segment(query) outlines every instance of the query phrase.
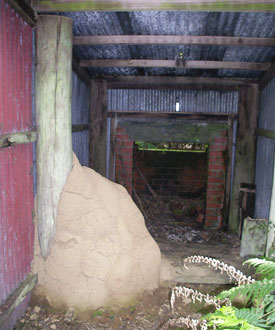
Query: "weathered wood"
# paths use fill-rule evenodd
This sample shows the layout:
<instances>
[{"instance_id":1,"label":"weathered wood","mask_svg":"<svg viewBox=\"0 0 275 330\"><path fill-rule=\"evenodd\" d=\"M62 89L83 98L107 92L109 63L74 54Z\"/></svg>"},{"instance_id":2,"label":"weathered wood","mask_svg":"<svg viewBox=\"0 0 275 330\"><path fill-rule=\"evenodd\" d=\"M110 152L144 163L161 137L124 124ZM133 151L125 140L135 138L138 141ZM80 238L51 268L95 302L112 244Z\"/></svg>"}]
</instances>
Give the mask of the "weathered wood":
<instances>
[{"instance_id":1,"label":"weathered wood","mask_svg":"<svg viewBox=\"0 0 275 330\"><path fill-rule=\"evenodd\" d=\"M60 0L34 0L34 7L38 12L75 11L129 11L152 10L175 10L198 11L209 11L226 12L230 11L241 12L275 12L275 5L273 0L245 0L241 1L231 0L224 1L218 0L137 0L124 0L120 1L114 0L66 0L68 1Z\"/></svg>"},{"instance_id":2,"label":"weathered wood","mask_svg":"<svg viewBox=\"0 0 275 330\"><path fill-rule=\"evenodd\" d=\"M58 204L62 190L72 166L72 139L71 106L72 52L72 20L68 18L59 16L39 16L37 24L36 45L37 62L36 69L36 86L35 99L38 139L37 142L37 176L38 232L41 251L41 255L45 258L50 254L50 244L55 232L55 224Z\"/></svg>"},{"instance_id":3,"label":"weathered wood","mask_svg":"<svg viewBox=\"0 0 275 330\"><path fill-rule=\"evenodd\" d=\"M29 1L23 0L6 0L9 5L32 27L34 27L36 23L37 15L36 13L28 2Z\"/></svg>"},{"instance_id":4,"label":"weathered wood","mask_svg":"<svg viewBox=\"0 0 275 330\"><path fill-rule=\"evenodd\" d=\"M238 201L240 182L254 184L255 163L256 147L256 133L259 103L259 89L255 84L246 88L241 89L239 100L239 121L236 148L235 167L233 185L231 202L230 206L229 225L230 230L236 232L238 231Z\"/></svg>"},{"instance_id":5,"label":"weathered wood","mask_svg":"<svg viewBox=\"0 0 275 330\"><path fill-rule=\"evenodd\" d=\"M214 61L195 61L189 60L185 61L171 60L141 60L137 59L121 60L111 59L113 60L105 59L98 59L96 60L80 60L80 66L83 67L146 67L157 67L170 68L203 69L237 69L248 70L265 71L269 69L271 64L270 63L252 62L236 62Z\"/></svg>"},{"instance_id":6,"label":"weathered wood","mask_svg":"<svg viewBox=\"0 0 275 330\"><path fill-rule=\"evenodd\" d=\"M266 253L265 255L269 258L271 251L272 253L271 248L274 247L275 243L275 155L274 157L274 163L273 180L273 184L272 191L270 208L269 217L269 228L267 236Z\"/></svg>"},{"instance_id":7,"label":"weathered wood","mask_svg":"<svg viewBox=\"0 0 275 330\"><path fill-rule=\"evenodd\" d=\"M259 127L256 131L256 134L259 136L261 136L272 139L275 139L275 131L271 130L263 129L259 129Z\"/></svg>"},{"instance_id":8,"label":"weathered wood","mask_svg":"<svg viewBox=\"0 0 275 330\"><path fill-rule=\"evenodd\" d=\"M87 70L79 66L79 60L74 54L72 62L72 68L73 70L84 83L89 87L90 87L91 83L91 77Z\"/></svg>"},{"instance_id":9,"label":"weathered wood","mask_svg":"<svg viewBox=\"0 0 275 330\"><path fill-rule=\"evenodd\" d=\"M28 131L26 132L20 132L2 135L0 135L0 148L4 148L20 144L35 142L37 138L37 134L36 131Z\"/></svg>"},{"instance_id":10,"label":"weathered wood","mask_svg":"<svg viewBox=\"0 0 275 330\"><path fill-rule=\"evenodd\" d=\"M223 120L228 118L226 117L230 117L234 118L238 115L223 113L225 114L219 113L195 113L195 114L191 112L156 112L134 111L108 111L108 117L112 117L116 116L118 118L153 118L176 119L183 118L191 120L203 120L207 119L216 120Z\"/></svg>"},{"instance_id":11,"label":"weathered wood","mask_svg":"<svg viewBox=\"0 0 275 330\"><path fill-rule=\"evenodd\" d=\"M116 137L115 139L116 129L117 119L115 115L111 118L110 133L110 137L109 156L109 164L108 169L107 178L112 181L115 182L115 155Z\"/></svg>"},{"instance_id":12,"label":"weathered wood","mask_svg":"<svg viewBox=\"0 0 275 330\"><path fill-rule=\"evenodd\" d=\"M228 128L227 133L228 131L227 140L227 152L226 173L225 193L224 197L225 199L224 202L224 223L226 230L228 227L229 220L230 204L230 200L231 180L232 180L231 175L232 161L233 133L233 118L229 117L231 118L228 118Z\"/></svg>"},{"instance_id":13,"label":"weathered wood","mask_svg":"<svg viewBox=\"0 0 275 330\"><path fill-rule=\"evenodd\" d=\"M174 142L204 143L206 144L210 143L215 137L219 136L220 132L227 129L227 124L199 123L196 124L192 123L169 121L165 121L155 120L150 122L130 121L122 119L118 121L118 127L123 127L131 140L136 141L167 142L165 141Z\"/></svg>"},{"instance_id":14,"label":"weathered wood","mask_svg":"<svg viewBox=\"0 0 275 330\"><path fill-rule=\"evenodd\" d=\"M73 44L76 45L145 45L164 45L207 45L240 46L254 46L275 47L275 38L266 38L244 37L213 36L192 36L186 35L182 36L174 35L104 35L100 36L77 36L73 37Z\"/></svg>"},{"instance_id":15,"label":"weathered wood","mask_svg":"<svg viewBox=\"0 0 275 330\"><path fill-rule=\"evenodd\" d=\"M226 78L204 77L188 77L150 76L121 76L117 77L111 76L104 76L103 78L108 81L108 88L111 89L180 89L213 90L223 90L227 91L232 90L234 91L239 90L239 86L245 86L251 84L257 84L259 80L251 79L230 79Z\"/></svg>"},{"instance_id":16,"label":"weathered wood","mask_svg":"<svg viewBox=\"0 0 275 330\"><path fill-rule=\"evenodd\" d=\"M75 124L73 125L72 126L72 133L80 132L85 131L90 129L90 124Z\"/></svg>"},{"instance_id":17,"label":"weathered wood","mask_svg":"<svg viewBox=\"0 0 275 330\"><path fill-rule=\"evenodd\" d=\"M37 283L37 274L33 275L28 275L28 276L20 285L14 292L13 294L9 296L2 306L0 308L0 329L2 329L2 327L8 319L10 316L32 290Z\"/></svg>"},{"instance_id":18,"label":"weathered wood","mask_svg":"<svg viewBox=\"0 0 275 330\"><path fill-rule=\"evenodd\" d=\"M275 76L275 63L273 63L268 71L264 73L264 74L261 78L259 82L259 87L261 91Z\"/></svg>"},{"instance_id":19,"label":"weathered wood","mask_svg":"<svg viewBox=\"0 0 275 330\"><path fill-rule=\"evenodd\" d=\"M106 169L106 157L107 153L106 146L107 122L107 83L104 81L96 81L92 80L91 87L91 118L90 151L90 156L91 158L90 163L92 168L96 171L104 176L107 176Z\"/></svg>"}]
</instances>

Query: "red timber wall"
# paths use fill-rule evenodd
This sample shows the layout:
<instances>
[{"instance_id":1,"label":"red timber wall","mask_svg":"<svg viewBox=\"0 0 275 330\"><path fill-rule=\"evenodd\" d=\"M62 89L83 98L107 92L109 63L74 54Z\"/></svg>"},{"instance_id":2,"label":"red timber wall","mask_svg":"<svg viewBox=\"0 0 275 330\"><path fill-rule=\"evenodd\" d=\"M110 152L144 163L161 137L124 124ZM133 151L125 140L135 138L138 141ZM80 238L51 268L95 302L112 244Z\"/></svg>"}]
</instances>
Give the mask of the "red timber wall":
<instances>
[{"instance_id":1,"label":"red timber wall","mask_svg":"<svg viewBox=\"0 0 275 330\"><path fill-rule=\"evenodd\" d=\"M33 254L33 241L34 231L32 220L33 196L32 156L33 148L32 143L18 145L0 149L0 307L7 298L20 284L26 277L30 271L30 266ZM0 135L31 130L32 124L32 29L6 4L4 0L0 0ZM27 298L15 312L1 329L12 329L14 323L27 306Z\"/></svg>"},{"instance_id":2,"label":"red timber wall","mask_svg":"<svg viewBox=\"0 0 275 330\"><path fill-rule=\"evenodd\" d=\"M205 227L216 229L223 227L224 203L226 171L227 143L227 132L223 131L209 144L209 148L207 172L206 210L205 219ZM133 176L137 173L133 173L133 142L128 136L123 128L117 128L116 133L116 182L117 182L125 186L131 196L132 196ZM138 178L135 177L135 187L138 189L144 189L143 184ZM204 183L203 178L196 177L199 185L196 187L196 191L202 188ZM189 184L194 186L194 181L191 172L183 176L189 179ZM175 189L180 192L179 186L175 184ZM157 188L158 185L152 185L153 189ZM146 178L150 180L149 176L144 173ZM173 189L171 196L176 193ZM182 183L182 187L186 185L186 182ZM152 167L150 174L155 170ZM137 182L137 181L141 182L141 187ZM204 170L202 164L202 170ZM176 178L175 181L179 181ZM160 191L155 192L160 193Z\"/></svg>"}]
</instances>

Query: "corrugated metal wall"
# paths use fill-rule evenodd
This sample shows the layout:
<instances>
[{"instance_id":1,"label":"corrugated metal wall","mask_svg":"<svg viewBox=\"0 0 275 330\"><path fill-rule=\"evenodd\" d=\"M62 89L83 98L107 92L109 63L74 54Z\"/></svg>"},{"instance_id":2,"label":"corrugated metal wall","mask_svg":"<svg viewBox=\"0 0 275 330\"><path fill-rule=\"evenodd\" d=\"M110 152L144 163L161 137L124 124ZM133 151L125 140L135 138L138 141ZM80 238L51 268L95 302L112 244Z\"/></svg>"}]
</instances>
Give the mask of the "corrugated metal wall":
<instances>
[{"instance_id":1,"label":"corrugated metal wall","mask_svg":"<svg viewBox=\"0 0 275 330\"><path fill-rule=\"evenodd\" d=\"M255 211L254 218L269 218L270 205L273 180L272 182L274 167L275 140L262 137L258 137L257 144L256 167L255 181L256 187L256 196ZM263 90L261 94L260 103L259 123L257 127L264 129L275 130L275 79L273 79Z\"/></svg>"},{"instance_id":2,"label":"corrugated metal wall","mask_svg":"<svg viewBox=\"0 0 275 330\"><path fill-rule=\"evenodd\" d=\"M180 112L200 112L211 113L234 114L238 113L238 92L205 91L187 90L144 90L132 89L130 90L117 89L108 91L108 111L139 111L162 112L175 112L176 102L179 102L180 108Z\"/></svg>"},{"instance_id":3,"label":"corrugated metal wall","mask_svg":"<svg viewBox=\"0 0 275 330\"><path fill-rule=\"evenodd\" d=\"M33 253L33 225L32 221L33 199L32 158L33 145L29 144L13 146L0 150L0 306L4 301L20 284L30 271L30 265ZM32 30L4 1L0 0L0 119L0 135L13 132L28 131L32 129ZM27 298L11 317L4 328L11 329L16 319L27 305Z\"/></svg>"},{"instance_id":4,"label":"corrugated metal wall","mask_svg":"<svg viewBox=\"0 0 275 330\"><path fill-rule=\"evenodd\" d=\"M89 89L82 80L79 79L75 73L73 73L72 80L72 124L88 124L90 115L89 112ZM74 152L77 156L79 160L81 165L89 166L89 130L80 132L76 132L72 134L72 143Z\"/></svg>"}]
</instances>

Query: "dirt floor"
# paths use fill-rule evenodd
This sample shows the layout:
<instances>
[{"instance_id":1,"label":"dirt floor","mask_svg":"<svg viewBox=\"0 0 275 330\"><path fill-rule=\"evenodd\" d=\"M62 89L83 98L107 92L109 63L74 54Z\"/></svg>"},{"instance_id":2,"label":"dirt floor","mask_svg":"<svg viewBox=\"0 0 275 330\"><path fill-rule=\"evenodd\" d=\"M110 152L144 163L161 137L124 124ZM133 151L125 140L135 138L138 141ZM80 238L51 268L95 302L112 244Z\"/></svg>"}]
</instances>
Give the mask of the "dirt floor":
<instances>
[{"instance_id":1,"label":"dirt floor","mask_svg":"<svg viewBox=\"0 0 275 330\"><path fill-rule=\"evenodd\" d=\"M176 315L196 317L194 318L200 318L206 306L199 304L194 305L190 300L176 302L176 314L172 314L170 308L170 297L171 289L177 284L184 285L191 288L196 289L204 293L214 294L230 287L226 282L219 281L220 273L208 269L207 271L215 275L211 278L207 273L204 277L202 267L197 265L197 270L192 269L192 264L189 273L194 282L200 282L195 279L203 278L202 283L190 283L190 280L183 273L179 275L179 282L176 277L174 280L166 282L156 290L144 292L142 296L131 306L114 312L100 308L90 313L87 321L74 320L72 309L64 313L48 309L43 306L34 305L28 308L27 312L17 323L14 330L29 330L33 329L40 330L50 329L65 330L71 329L80 330L123 329L136 330L152 330L160 329L165 322ZM173 261L176 271L185 271L181 262L181 256L194 255L200 254L207 256L218 257L228 263L232 262L235 267L241 264L243 260L239 257L239 242L238 237L221 232L216 232L215 236L219 235L219 242L203 243L158 241L163 255Z\"/></svg>"}]
</instances>

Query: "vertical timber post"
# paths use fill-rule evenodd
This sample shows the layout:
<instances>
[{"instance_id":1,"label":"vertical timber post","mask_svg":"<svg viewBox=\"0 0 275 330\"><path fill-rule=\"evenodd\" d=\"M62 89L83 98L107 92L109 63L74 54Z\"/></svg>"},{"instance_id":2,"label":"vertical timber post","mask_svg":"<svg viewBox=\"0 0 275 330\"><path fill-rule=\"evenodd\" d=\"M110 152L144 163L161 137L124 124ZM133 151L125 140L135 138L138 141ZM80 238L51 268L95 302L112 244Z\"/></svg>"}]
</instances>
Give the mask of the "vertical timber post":
<instances>
[{"instance_id":1,"label":"vertical timber post","mask_svg":"<svg viewBox=\"0 0 275 330\"><path fill-rule=\"evenodd\" d=\"M90 166L96 171L102 175L106 177L106 166L107 144L106 138L107 136L107 82L103 80L92 80L91 85L91 124L90 157Z\"/></svg>"},{"instance_id":2,"label":"vertical timber post","mask_svg":"<svg viewBox=\"0 0 275 330\"><path fill-rule=\"evenodd\" d=\"M270 208L269 219L269 228L267 238L266 253L266 257L270 257L270 253L271 254L275 252L270 249L273 247L275 235L275 157L274 159L274 163L273 180L273 184L272 191Z\"/></svg>"},{"instance_id":3,"label":"vertical timber post","mask_svg":"<svg viewBox=\"0 0 275 330\"><path fill-rule=\"evenodd\" d=\"M239 97L239 121L237 138L234 177L232 193L232 197L230 205L229 225L229 229L234 232L237 232L238 228L239 190L241 182L248 183L254 183L254 182L256 151L256 134L259 103L259 92L258 85L248 85L250 86L240 88Z\"/></svg>"},{"instance_id":4,"label":"vertical timber post","mask_svg":"<svg viewBox=\"0 0 275 330\"><path fill-rule=\"evenodd\" d=\"M51 240L55 235L57 208L62 190L72 166L72 143L71 120L71 93L72 59L72 20L68 18L59 16L45 16L39 16L37 23L36 40L36 79L35 104L38 136L37 143L37 205L38 231L41 255L45 258L49 255Z\"/></svg>"}]
</instances>

